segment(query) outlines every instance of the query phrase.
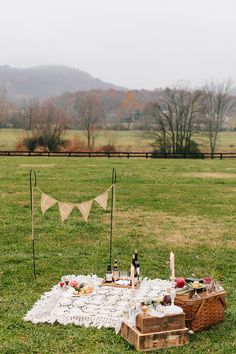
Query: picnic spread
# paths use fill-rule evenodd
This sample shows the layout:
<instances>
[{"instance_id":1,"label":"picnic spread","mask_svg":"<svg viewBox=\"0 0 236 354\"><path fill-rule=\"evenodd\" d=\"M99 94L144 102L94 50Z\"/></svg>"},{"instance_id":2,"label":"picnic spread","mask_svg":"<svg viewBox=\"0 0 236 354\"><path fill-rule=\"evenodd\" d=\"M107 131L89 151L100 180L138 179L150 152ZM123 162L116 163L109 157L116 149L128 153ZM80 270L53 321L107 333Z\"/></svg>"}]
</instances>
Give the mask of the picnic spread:
<instances>
[{"instance_id":1,"label":"picnic spread","mask_svg":"<svg viewBox=\"0 0 236 354\"><path fill-rule=\"evenodd\" d=\"M67 275L62 277L60 282L42 296L24 318L26 321L30 321L35 324L40 323L52 324L57 322L63 325L72 324L80 326L102 328L112 328L139 351L143 351L185 345L188 341L188 330L199 331L224 320L225 299L225 292L221 285L207 277L199 279L193 278L179 278L168 280L141 278L140 273L133 260L137 259L137 252L135 252L129 274L124 277L119 270L117 259L114 263L111 273L111 278L107 277L107 272L103 279L94 275ZM170 273L173 275L173 268ZM173 253L169 259L173 258Z\"/></svg>"},{"instance_id":2,"label":"picnic spread","mask_svg":"<svg viewBox=\"0 0 236 354\"><path fill-rule=\"evenodd\" d=\"M53 324L57 322L63 325L72 324L80 326L102 328L112 328L139 351L143 351L187 345L189 333L198 332L210 326L224 321L225 299L225 292L223 287L215 280L205 275L197 278L195 274L187 278L175 276L175 253L170 252L169 264L170 270L170 279L150 279L141 276L140 258L136 249L131 259L131 263L128 270L120 270L118 259L112 260L112 251L113 221L115 209L115 196L116 172L113 168L111 186L93 199L78 203L63 202L43 192L37 187L35 170L30 170L31 216L32 227L33 273L36 280L34 217L34 190L41 193L41 209L43 214L54 205L58 205L62 223L68 218L73 208L78 208L84 219L87 223L93 200L105 210L107 209L109 192L111 192L109 252L109 259L104 277L99 277L95 274L89 275L64 275L56 285L50 291L43 294L30 311L24 317L24 321L30 321L34 324L41 323Z\"/></svg>"}]
</instances>

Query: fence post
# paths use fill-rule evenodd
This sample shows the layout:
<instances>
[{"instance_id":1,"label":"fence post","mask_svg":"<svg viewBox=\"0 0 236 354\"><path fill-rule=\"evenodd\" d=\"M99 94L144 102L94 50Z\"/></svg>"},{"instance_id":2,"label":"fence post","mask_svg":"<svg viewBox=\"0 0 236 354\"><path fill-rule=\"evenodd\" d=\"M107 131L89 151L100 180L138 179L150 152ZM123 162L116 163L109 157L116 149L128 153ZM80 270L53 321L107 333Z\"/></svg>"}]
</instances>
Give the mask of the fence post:
<instances>
[{"instance_id":1,"label":"fence post","mask_svg":"<svg viewBox=\"0 0 236 354\"><path fill-rule=\"evenodd\" d=\"M221 152L220 157L221 161L223 158L223 154Z\"/></svg>"}]
</instances>

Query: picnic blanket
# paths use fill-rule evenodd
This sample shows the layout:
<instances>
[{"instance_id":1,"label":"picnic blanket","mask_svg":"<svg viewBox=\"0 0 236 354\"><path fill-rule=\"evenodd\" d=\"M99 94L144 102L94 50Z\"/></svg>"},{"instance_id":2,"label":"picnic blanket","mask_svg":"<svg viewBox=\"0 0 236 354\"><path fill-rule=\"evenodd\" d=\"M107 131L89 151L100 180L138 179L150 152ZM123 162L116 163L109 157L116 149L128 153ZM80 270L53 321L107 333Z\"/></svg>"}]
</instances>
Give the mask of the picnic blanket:
<instances>
[{"instance_id":1,"label":"picnic blanket","mask_svg":"<svg viewBox=\"0 0 236 354\"><path fill-rule=\"evenodd\" d=\"M42 295L40 299L36 302L31 310L25 315L24 320L34 323L47 323L52 324L57 322L63 325L71 324L96 327L98 328L105 327L110 327L115 329L118 334L121 326L122 320L127 313L130 304L140 302L146 299L151 299L163 295L171 285L170 281L158 279L151 280L146 278L142 281L140 287L134 290L125 288L118 288L105 286L101 286L102 279L94 275L66 275L67 280L76 280L80 282L89 283L94 286L94 292L88 295L77 297L73 296L72 293L63 291L59 284L55 285L51 290Z\"/></svg>"}]
</instances>

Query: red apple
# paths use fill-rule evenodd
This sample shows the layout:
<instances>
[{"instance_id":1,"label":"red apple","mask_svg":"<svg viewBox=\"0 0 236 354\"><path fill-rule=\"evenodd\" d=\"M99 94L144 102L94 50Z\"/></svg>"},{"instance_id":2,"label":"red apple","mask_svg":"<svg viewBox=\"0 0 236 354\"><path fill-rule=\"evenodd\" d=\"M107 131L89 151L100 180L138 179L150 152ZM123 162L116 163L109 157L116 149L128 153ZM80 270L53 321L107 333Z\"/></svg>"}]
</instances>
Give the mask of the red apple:
<instances>
[{"instance_id":1,"label":"red apple","mask_svg":"<svg viewBox=\"0 0 236 354\"><path fill-rule=\"evenodd\" d=\"M178 288L183 288L186 283L184 278L180 277L175 280L176 286Z\"/></svg>"}]
</instances>

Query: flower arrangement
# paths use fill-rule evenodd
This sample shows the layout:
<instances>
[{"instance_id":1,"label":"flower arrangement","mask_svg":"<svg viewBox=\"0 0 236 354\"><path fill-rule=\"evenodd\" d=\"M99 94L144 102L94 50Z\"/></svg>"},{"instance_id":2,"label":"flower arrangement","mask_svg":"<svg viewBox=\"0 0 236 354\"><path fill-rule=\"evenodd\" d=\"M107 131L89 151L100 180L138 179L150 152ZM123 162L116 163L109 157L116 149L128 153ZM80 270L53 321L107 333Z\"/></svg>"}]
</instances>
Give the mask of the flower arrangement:
<instances>
[{"instance_id":1,"label":"flower arrangement","mask_svg":"<svg viewBox=\"0 0 236 354\"><path fill-rule=\"evenodd\" d=\"M73 290L73 295L78 295L78 296L82 295L86 295L92 293L94 289L94 288L92 285L83 283L78 283L80 282L76 280L72 280L64 279L65 280L59 283L59 284L63 291L64 290L69 289L69 288Z\"/></svg>"},{"instance_id":2,"label":"flower arrangement","mask_svg":"<svg viewBox=\"0 0 236 354\"><path fill-rule=\"evenodd\" d=\"M204 277L203 279L203 283L206 284L210 284L212 282L212 278L208 277Z\"/></svg>"},{"instance_id":3,"label":"flower arrangement","mask_svg":"<svg viewBox=\"0 0 236 354\"><path fill-rule=\"evenodd\" d=\"M165 296L164 294L162 301L160 301L160 304L164 306L170 306L171 304L171 299L170 295L166 294Z\"/></svg>"}]
</instances>

